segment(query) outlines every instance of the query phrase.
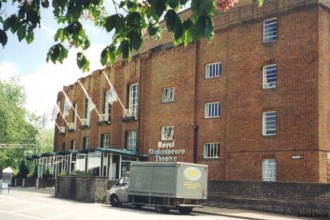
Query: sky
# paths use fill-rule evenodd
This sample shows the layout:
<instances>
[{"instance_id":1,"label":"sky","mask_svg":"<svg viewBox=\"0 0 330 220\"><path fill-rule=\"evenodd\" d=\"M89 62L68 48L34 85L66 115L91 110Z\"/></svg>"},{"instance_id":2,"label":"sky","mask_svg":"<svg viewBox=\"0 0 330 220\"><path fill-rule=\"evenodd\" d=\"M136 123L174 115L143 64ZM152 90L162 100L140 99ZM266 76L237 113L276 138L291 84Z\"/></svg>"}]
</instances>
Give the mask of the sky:
<instances>
[{"instance_id":1,"label":"sky","mask_svg":"<svg viewBox=\"0 0 330 220\"><path fill-rule=\"evenodd\" d=\"M56 22L52 14L51 8L41 12L42 19L41 28L35 31L35 38L32 44L28 45L25 41L19 42L17 36L10 34L7 44L4 48L0 45L0 80L8 79L13 76L19 76L24 87L27 98L26 106L29 112L33 112L40 116L46 114L50 115L53 107L57 99L57 94L61 91L63 87L75 83L80 77L85 77L95 70L103 68L99 61L100 53L105 46L111 43L112 36L101 29L97 29L93 24L84 21L85 27L90 38L91 42L91 47L87 50L86 54L90 61L90 71L84 73L76 66L76 54L79 50L73 49L71 50L68 57L62 64L58 63L46 62L46 56L49 48L55 44L54 37L56 30L60 27ZM7 5L6 10L8 14L15 9L15 6ZM53 123L48 126L54 127Z\"/></svg>"}]
</instances>

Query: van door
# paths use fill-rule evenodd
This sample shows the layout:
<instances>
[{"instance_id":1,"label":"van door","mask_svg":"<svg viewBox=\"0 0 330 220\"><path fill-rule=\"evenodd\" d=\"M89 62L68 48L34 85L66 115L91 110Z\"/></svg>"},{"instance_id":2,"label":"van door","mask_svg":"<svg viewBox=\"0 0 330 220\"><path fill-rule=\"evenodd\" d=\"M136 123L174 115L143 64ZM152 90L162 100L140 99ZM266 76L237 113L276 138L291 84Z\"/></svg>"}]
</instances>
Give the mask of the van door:
<instances>
[{"instance_id":1,"label":"van door","mask_svg":"<svg viewBox=\"0 0 330 220\"><path fill-rule=\"evenodd\" d=\"M129 181L130 179L128 174L125 174L119 181L118 183L118 187L116 191L118 197L120 202L123 203L129 202L128 201L128 195Z\"/></svg>"}]
</instances>

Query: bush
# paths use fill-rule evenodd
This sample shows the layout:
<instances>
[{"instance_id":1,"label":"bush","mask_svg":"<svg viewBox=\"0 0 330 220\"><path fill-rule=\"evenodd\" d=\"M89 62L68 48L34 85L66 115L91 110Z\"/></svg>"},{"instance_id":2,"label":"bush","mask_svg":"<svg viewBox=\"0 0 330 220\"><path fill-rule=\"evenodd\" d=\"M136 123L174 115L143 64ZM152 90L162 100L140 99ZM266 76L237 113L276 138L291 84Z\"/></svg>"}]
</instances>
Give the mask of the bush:
<instances>
[{"instance_id":1,"label":"bush","mask_svg":"<svg viewBox=\"0 0 330 220\"><path fill-rule=\"evenodd\" d=\"M58 176L63 177L68 175L64 172L61 172Z\"/></svg>"},{"instance_id":2,"label":"bush","mask_svg":"<svg viewBox=\"0 0 330 220\"><path fill-rule=\"evenodd\" d=\"M32 173L28 173L27 176L27 178L33 178L34 176L34 174Z\"/></svg>"},{"instance_id":3,"label":"bush","mask_svg":"<svg viewBox=\"0 0 330 220\"><path fill-rule=\"evenodd\" d=\"M24 160L23 159L20 163L19 167L19 171L17 175L16 174L16 178L26 178L29 172L28 167L26 165Z\"/></svg>"}]
</instances>

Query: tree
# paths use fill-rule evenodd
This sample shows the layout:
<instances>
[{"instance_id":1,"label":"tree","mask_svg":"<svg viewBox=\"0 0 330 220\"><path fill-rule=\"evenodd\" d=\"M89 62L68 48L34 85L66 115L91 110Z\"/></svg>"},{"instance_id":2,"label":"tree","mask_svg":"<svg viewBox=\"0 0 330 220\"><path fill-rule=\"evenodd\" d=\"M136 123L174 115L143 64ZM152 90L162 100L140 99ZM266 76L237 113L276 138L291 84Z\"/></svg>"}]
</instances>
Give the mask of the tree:
<instances>
[{"instance_id":1,"label":"tree","mask_svg":"<svg viewBox=\"0 0 330 220\"><path fill-rule=\"evenodd\" d=\"M37 144L38 130L32 124L30 115L26 110L24 106L25 102L25 95L23 87L19 84L19 80L17 78L13 78L7 82L0 81L0 143L11 144ZM21 161L25 159L25 154L26 152L21 149L10 149L0 149L0 171L5 168L9 166L17 170L18 166Z\"/></svg>"},{"instance_id":2,"label":"tree","mask_svg":"<svg viewBox=\"0 0 330 220\"><path fill-rule=\"evenodd\" d=\"M57 23L65 26L58 29L54 37L57 43L49 49L47 56L47 61L58 62L62 63L64 59L68 56L68 49L72 47L81 49L77 54L77 65L84 71L89 71L89 61L83 52L90 47L90 41L81 21L84 19L92 21L95 26L103 28L108 32L113 32L113 36L112 40L104 49L101 54L100 60L103 66L108 63L112 64L118 56L130 60L132 52L137 50L142 46L144 32L147 31L149 35L157 40L161 37L161 28L158 22L164 18L166 25L168 31L173 32L173 38L175 45L183 44L186 45L201 38L205 38L210 42L214 34L212 17L217 14L219 10L226 10L233 6L239 0L128 0L124 0L116 2L115 0L105 2L102 0L53 0L51 4ZM50 7L50 0L12 0L12 3L17 5L17 11L8 16L5 11L1 11L8 0L0 0L0 23L2 23L2 29L0 29L0 43L5 46L8 39L7 33L10 31L18 37L19 41L26 40L27 43L32 43L34 38L34 30L41 26L41 18L40 13L41 9ZM178 14L179 9L187 5L190 4L192 15L190 19L182 20ZM111 2L115 12L110 15L105 4ZM264 0L250 0L261 5Z\"/></svg>"},{"instance_id":3,"label":"tree","mask_svg":"<svg viewBox=\"0 0 330 220\"><path fill-rule=\"evenodd\" d=\"M51 129L44 128L39 130L38 141L38 151L39 153L43 153L52 152L53 151L54 137L54 131L55 130Z\"/></svg>"}]
</instances>

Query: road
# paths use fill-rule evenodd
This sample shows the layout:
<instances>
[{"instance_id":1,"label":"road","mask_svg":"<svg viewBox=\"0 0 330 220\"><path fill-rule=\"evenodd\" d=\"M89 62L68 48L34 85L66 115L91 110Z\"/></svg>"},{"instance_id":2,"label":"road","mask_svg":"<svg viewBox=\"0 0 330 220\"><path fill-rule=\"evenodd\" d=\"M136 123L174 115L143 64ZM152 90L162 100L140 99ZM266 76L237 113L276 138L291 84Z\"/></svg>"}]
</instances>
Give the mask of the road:
<instances>
[{"instance_id":1,"label":"road","mask_svg":"<svg viewBox=\"0 0 330 220\"><path fill-rule=\"evenodd\" d=\"M96 203L85 203L63 199L55 198L52 190L48 189L20 188L12 188L8 194L5 190L0 196L0 220L28 220L32 219L39 220L59 220L57 219L66 220L72 219L77 220L91 220L89 219L98 220L108 219L115 220L119 219L150 220L157 218L157 220L182 220L233 220L238 218L234 218L196 213L193 212L189 215L181 215L174 210L166 214L154 212L154 209L149 209L145 208L138 210L131 208L118 208L112 207L108 204Z\"/></svg>"}]
</instances>

